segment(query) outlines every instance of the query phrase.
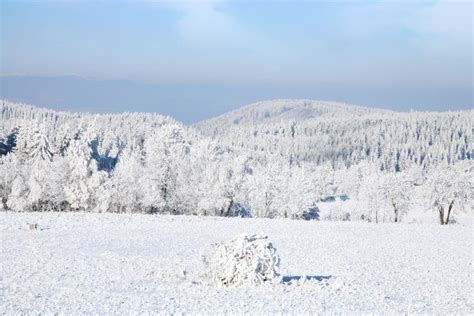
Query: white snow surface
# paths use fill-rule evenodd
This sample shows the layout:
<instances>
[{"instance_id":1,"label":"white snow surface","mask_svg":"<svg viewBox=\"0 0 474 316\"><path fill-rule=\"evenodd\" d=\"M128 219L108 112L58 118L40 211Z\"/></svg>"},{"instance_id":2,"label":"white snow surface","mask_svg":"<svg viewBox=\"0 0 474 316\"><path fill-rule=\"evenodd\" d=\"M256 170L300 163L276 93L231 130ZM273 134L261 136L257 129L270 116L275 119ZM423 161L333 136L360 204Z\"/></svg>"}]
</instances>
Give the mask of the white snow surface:
<instances>
[{"instance_id":1,"label":"white snow surface","mask_svg":"<svg viewBox=\"0 0 474 316\"><path fill-rule=\"evenodd\" d=\"M1 212L0 217L1 251L0 256L0 314L105 314L172 313L326 313L333 312L418 313L473 313L472 242L472 222L464 225L373 224L353 222L325 222L278 219L252 219L124 214L62 213L15 213ZM268 235L281 258L280 271L284 283L267 286L217 287L209 278L201 257L212 251L212 244L228 240L240 234L253 232ZM27 223L38 223L38 230L29 230Z\"/></svg>"}]
</instances>

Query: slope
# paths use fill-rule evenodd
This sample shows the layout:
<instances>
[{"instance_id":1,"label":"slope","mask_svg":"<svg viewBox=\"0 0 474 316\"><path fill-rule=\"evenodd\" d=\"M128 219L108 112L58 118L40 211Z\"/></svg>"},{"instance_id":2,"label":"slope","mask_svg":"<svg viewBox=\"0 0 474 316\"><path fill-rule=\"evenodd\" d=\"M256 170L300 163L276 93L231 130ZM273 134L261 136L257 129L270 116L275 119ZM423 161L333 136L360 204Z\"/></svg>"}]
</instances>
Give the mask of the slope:
<instances>
[{"instance_id":1,"label":"slope","mask_svg":"<svg viewBox=\"0 0 474 316\"><path fill-rule=\"evenodd\" d=\"M295 121L302 122L307 120L320 119L350 117L360 117L375 114L381 115L393 113L392 111L380 109L357 106L334 102L320 101L301 99L281 99L277 100L271 100L254 103L224 114L198 123L193 125L206 135L214 135L219 134L231 128L260 124L265 124L288 121Z\"/></svg>"}]
</instances>

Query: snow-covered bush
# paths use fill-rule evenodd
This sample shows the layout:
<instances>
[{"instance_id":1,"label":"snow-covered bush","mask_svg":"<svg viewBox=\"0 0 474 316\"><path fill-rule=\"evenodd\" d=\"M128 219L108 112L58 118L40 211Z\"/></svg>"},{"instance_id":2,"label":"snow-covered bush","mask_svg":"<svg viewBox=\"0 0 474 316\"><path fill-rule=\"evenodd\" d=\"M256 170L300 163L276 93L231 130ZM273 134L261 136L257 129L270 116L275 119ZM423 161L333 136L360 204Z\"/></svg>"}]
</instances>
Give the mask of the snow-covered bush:
<instances>
[{"instance_id":1,"label":"snow-covered bush","mask_svg":"<svg viewBox=\"0 0 474 316\"><path fill-rule=\"evenodd\" d=\"M242 234L237 236L229 242L216 244L213 252L205 261L208 265L213 280L216 284L221 286L240 285L261 285L267 283L275 283L281 281L278 270L280 260L271 242L269 242L267 236L255 234L251 235Z\"/></svg>"},{"instance_id":2,"label":"snow-covered bush","mask_svg":"<svg viewBox=\"0 0 474 316\"><path fill-rule=\"evenodd\" d=\"M238 217L247 218L252 217L251 212L248 206L243 205L245 204L238 203L234 203L230 208L228 213L227 216L232 217Z\"/></svg>"},{"instance_id":3,"label":"snow-covered bush","mask_svg":"<svg viewBox=\"0 0 474 316\"><path fill-rule=\"evenodd\" d=\"M292 214L292 219L309 220L320 220L320 211L318 207L316 206L314 206L310 208L301 212L302 213L296 213Z\"/></svg>"}]
</instances>

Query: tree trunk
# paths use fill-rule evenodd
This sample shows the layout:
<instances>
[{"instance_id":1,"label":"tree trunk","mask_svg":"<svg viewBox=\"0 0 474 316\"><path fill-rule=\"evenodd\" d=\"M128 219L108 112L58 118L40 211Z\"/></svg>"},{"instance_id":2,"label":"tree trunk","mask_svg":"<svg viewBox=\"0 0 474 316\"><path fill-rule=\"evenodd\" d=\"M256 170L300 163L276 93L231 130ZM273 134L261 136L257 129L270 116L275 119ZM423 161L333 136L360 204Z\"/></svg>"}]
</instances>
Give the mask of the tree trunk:
<instances>
[{"instance_id":1,"label":"tree trunk","mask_svg":"<svg viewBox=\"0 0 474 316\"><path fill-rule=\"evenodd\" d=\"M394 206L394 211L395 215L394 222L397 223L398 221L398 210L395 203L393 201L392 204L393 208Z\"/></svg>"},{"instance_id":2,"label":"tree trunk","mask_svg":"<svg viewBox=\"0 0 474 316\"><path fill-rule=\"evenodd\" d=\"M445 207L441 206L438 208L439 214L440 224L443 225L444 225L444 208Z\"/></svg>"},{"instance_id":3,"label":"tree trunk","mask_svg":"<svg viewBox=\"0 0 474 316\"><path fill-rule=\"evenodd\" d=\"M229 217L230 213L231 210L234 203L233 199L231 199L229 204L225 213L225 217Z\"/></svg>"},{"instance_id":4,"label":"tree trunk","mask_svg":"<svg viewBox=\"0 0 474 316\"><path fill-rule=\"evenodd\" d=\"M454 205L454 200L449 204L447 216L446 218L445 225L449 223L449 220L453 205Z\"/></svg>"}]
</instances>

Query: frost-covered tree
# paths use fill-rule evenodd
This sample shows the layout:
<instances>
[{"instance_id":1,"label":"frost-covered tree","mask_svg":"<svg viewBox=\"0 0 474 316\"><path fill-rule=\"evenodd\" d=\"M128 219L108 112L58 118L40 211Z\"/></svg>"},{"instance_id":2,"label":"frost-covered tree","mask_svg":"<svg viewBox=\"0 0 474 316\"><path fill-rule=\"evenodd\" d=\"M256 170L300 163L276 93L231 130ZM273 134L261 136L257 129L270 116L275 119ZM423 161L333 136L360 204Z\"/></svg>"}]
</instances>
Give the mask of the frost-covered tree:
<instances>
[{"instance_id":1,"label":"frost-covered tree","mask_svg":"<svg viewBox=\"0 0 474 316\"><path fill-rule=\"evenodd\" d=\"M16 177L20 175L22 169L21 166L21 162L15 154L11 154L0 157L0 209L3 210L7 209L7 201L11 199L12 189L13 183Z\"/></svg>"},{"instance_id":2,"label":"frost-covered tree","mask_svg":"<svg viewBox=\"0 0 474 316\"><path fill-rule=\"evenodd\" d=\"M303 168L291 167L284 168L282 167L278 178L279 188L279 194L275 196L275 203L276 207L283 216L295 219L319 219L319 215L317 211L317 202L319 202L321 198L321 193L322 189L317 187L317 185L325 181L317 181L321 175L319 174L312 174Z\"/></svg>"},{"instance_id":3,"label":"frost-covered tree","mask_svg":"<svg viewBox=\"0 0 474 316\"><path fill-rule=\"evenodd\" d=\"M51 161L53 156L47 136L43 134L40 130L36 130L28 137L28 149L30 157L34 159L48 160Z\"/></svg>"},{"instance_id":4,"label":"frost-covered tree","mask_svg":"<svg viewBox=\"0 0 474 316\"><path fill-rule=\"evenodd\" d=\"M249 194L249 204L252 212L252 216L273 218L279 214L279 206L276 202L281 193L278 178L279 180L278 166L273 163L268 163L265 168L255 169L255 173L250 177L248 178Z\"/></svg>"},{"instance_id":5,"label":"frost-covered tree","mask_svg":"<svg viewBox=\"0 0 474 316\"><path fill-rule=\"evenodd\" d=\"M471 203L474 198L474 166L470 163L461 163L455 166L448 165L443 167L439 167L433 171L429 176L427 183L429 199L439 216L439 222L441 225L445 225L449 223L453 212L456 206L460 210L470 206L467 204Z\"/></svg>"},{"instance_id":6,"label":"frost-covered tree","mask_svg":"<svg viewBox=\"0 0 474 316\"><path fill-rule=\"evenodd\" d=\"M149 206L152 211L158 211L175 213L178 209L175 197L177 173L179 172L179 166L183 156L188 150L186 142L183 136L183 130L179 125L171 124L154 130L152 132L145 141L145 166L146 170L145 177L146 187L145 204Z\"/></svg>"},{"instance_id":7,"label":"frost-covered tree","mask_svg":"<svg viewBox=\"0 0 474 316\"><path fill-rule=\"evenodd\" d=\"M128 148L123 152L117 165L113 171L112 176L107 183L105 192L102 195L102 205L101 209L105 210L109 209L114 212L139 212L150 206L145 203L145 196L147 189L144 185L146 184L145 177L145 171L143 163L143 157L141 151L137 149Z\"/></svg>"},{"instance_id":8,"label":"frost-covered tree","mask_svg":"<svg viewBox=\"0 0 474 316\"><path fill-rule=\"evenodd\" d=\"M29 211L30 204L28 199L28 195L31 189L27 185L25 179L21 176L16 176L11 185L11 192L6 203L9 208L16 211Z\"/></svg>"},{"instance_id":9,"label":"frost-covered tree","mask_svg":"<svg viewBox=\"0 0 474 316\"><path fill-rule=\"evenodd\" d=\"M71 210L88 210L94 207L94 196L97 189L99 188L104 177L102 173L98 171L97 162L93 160L91 155L90 138L87 134L80 134L72 141L66 153L65 158L67 162L68 174L64 187L65 196Z\"/></svg>"},{"instance_id":10,"label":"frost-covered tree","mask_svg":"<svg viewBox=\"0 0 474 316\"><path fill-rule=\"evenodd\" d=\"M388 173L381 175L382 179L381 188L381 194L380 198L385 200L391 205L393 212L393 222L400 222L402 218L408 211L411 199L411 193L413 185L413 180L407 177L408 175L397 172L395 173Z\"/></svg>"}]
</instances>

